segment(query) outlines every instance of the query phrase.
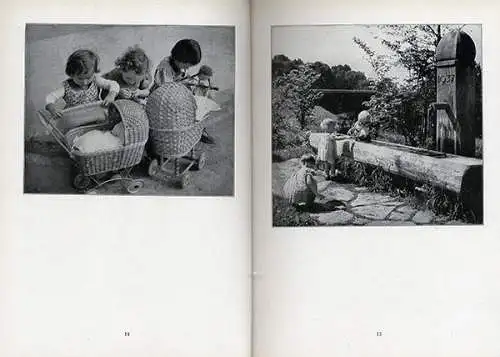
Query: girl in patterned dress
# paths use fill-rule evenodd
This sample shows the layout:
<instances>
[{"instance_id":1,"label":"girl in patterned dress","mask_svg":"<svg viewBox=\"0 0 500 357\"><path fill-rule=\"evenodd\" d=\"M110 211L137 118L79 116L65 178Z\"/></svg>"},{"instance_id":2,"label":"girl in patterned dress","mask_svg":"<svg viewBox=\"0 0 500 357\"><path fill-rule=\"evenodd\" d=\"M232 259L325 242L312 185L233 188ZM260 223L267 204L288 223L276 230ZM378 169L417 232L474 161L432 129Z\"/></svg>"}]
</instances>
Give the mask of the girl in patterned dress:
<instances>
[{"instance_id":1,"label":"girl in patterned dress","mask_svg":"<svg viewBox=\"0 0 500 357\"><path fill-rule=\"evenodd\" d=\"M107 80L97 75L99 71L99 60L96 54L90 50L80 49L71 54L67 61L65 72L69 78L63 82L61 87L47 95L45 108L55 117L60 118L62 113L55 103L63 99L65 103L65 108L73 107L79 105L94 102L100 100L100 91L104 89L110 93L105 97L103 105L107 105L114 100L120 89L119 85L116 81Z\"/></svg>"},{"instance_id":2,"label":"girl in patterned dress","mask_svg":"<svg viewBox=\"0 0 500 357\"><path fill-rule=\"evenodd\" d=\"M285 184L283 189L285 196L289 203L300 209L306 209L311 207L316 197L322 197L317 190L317 183L314 177L314 169L316 161L314 155L310 154L306 154L301 157L301 168L290 177Z\"/></svg>"}]
</instances>

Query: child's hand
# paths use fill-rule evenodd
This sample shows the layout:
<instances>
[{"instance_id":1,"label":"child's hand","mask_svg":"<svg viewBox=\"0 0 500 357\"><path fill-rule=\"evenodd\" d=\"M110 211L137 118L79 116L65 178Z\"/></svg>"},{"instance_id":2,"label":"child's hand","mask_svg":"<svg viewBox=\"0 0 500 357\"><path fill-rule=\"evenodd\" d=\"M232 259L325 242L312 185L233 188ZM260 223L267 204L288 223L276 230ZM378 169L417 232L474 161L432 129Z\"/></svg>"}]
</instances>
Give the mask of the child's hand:
<instances>
[{"instance_id":1,"label":"child's hand","mask_svg":"<svg viewBox=\"0 0 500 357\"><path fill-rule=\"evenodd\" d=\"M132 92L128 89L120 89L119 93L121 98L127 99L131 99L132 97Z\"/></svg>"},{"instance_id":2,"label":"child's hand","mask_svg":"<svg viewBox=\"0 0 500 357\"><path fill-rule=\"evenodd\" d=\"M148 96L149 96L150 92L148 89L143 89L145 90L139 90L135 91L132 95L132 98L144 98Z\"/></svg>"},{"instance_id":3,"label":"child's hand","mask_svg":"<svg viewBox=\"0 0 500 357\"><path fill-rule=\"evenodd\" d=\"M54 104L50 103L51 104L47 104L45 108L46 108L46 110L50 112L52 116L53 116L56 118L62 118L62 112L56 108Z\"/></svg>"},{"instance_id":4,"label":"child's hand","mask_svg":"<svg viewBox=\"0 0 500 357\"><path fill-rule=\"evenodd\" d=\"M110 93L104 98L102 106L106 107L111 103L113 102L116 96L114 94Z\"/></svg>"}]
</instances>

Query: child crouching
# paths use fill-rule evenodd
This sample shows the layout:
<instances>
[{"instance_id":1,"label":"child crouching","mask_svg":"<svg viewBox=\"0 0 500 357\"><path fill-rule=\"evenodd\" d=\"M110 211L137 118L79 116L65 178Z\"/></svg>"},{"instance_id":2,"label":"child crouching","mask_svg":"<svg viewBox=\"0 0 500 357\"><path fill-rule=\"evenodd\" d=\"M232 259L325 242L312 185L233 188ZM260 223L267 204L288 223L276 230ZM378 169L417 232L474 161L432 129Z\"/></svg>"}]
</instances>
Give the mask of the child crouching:
<instances>
[{"instance_id":1,"label":"child crouching","mask_svg":"<svg viewBox=\"0 0 500 357\"><path fill-rule=\"evenodd\" d=\"M314 169L316 162L314 155L310 154L305 154L300 158L301 168L290 177L285 184L283 189L285 196L289 203L290 203L300 210L311 208L316 197L322 197L322 195L318 194L317 187L317 183L314 177Z\"/></svg>"}]
</instances>

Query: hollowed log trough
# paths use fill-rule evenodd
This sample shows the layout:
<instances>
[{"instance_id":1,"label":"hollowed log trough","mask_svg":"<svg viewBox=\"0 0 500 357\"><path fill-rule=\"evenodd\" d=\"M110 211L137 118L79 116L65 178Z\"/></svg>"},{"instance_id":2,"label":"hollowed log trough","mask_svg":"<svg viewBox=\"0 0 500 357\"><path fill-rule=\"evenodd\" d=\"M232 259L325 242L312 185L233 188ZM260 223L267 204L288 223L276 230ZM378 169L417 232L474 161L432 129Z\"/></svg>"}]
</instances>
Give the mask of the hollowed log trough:
<instances>
[{"instance_id":1,"label":"hollowed log trough","mask_svg":"<svg viewBox=\"0 0 500 357\"><path fill-rule=\"evenodd\" d=\"M355 140L348 136L337 136L336 143L336 155L350 158L358 162L380 167L387 172L406 177L418 182L423 182L452 192L459 195L465 205L473 209L482 211L483 177L483 161L480 159L455 155L397 144L378 141L364 142ZM317 148L319 139L322 133L312 133L309 138L309 142L312 147Z\"/></svg>"}]
</instances>

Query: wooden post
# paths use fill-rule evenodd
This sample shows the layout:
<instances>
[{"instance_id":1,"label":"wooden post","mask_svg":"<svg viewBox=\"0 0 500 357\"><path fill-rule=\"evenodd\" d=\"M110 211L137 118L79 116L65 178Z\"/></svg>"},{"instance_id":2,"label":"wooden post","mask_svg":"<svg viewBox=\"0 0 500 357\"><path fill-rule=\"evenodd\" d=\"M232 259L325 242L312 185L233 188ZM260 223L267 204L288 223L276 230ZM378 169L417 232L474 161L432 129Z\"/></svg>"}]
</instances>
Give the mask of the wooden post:
<instances>
[{"instance_id":1,"label":"wooden post","mask_svg":"<svg viewBox=\"0 0 500 357\"><path fill-rule=\"evenodd\" d=\"M437 74L436 78L437 92L437 102L439 106L436 112L436 150L471 157L475 154L474 118L475 114L475 90L474 61L476 53L475 45L470 36L463 32L457 30L449 33L442 38L436 49L436 60Z\"/></svg>"}]
</instances>

